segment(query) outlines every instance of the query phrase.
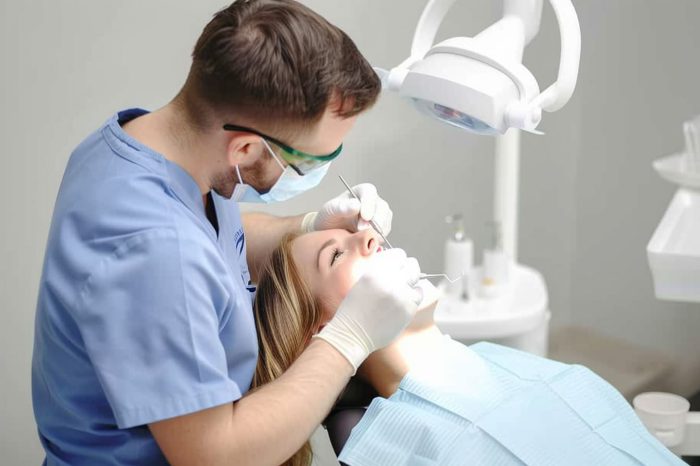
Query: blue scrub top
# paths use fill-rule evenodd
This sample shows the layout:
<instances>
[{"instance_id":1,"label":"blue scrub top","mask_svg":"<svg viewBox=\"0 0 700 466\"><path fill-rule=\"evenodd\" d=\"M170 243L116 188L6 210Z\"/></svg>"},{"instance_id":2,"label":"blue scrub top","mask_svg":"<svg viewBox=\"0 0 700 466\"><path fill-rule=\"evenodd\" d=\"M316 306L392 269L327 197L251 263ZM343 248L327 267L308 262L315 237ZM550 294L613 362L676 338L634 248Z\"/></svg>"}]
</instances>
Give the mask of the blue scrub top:
<instances>
[{"instance_id":1,"label":"blue scrub top","mask_svg":"<svg viewBox=\"0 0 700 466\"><path fill-rule=\"evenodd\" d=\"M158 465L167 463L146 424L236 401L249 389L257 359L257 340L252 308L254 292L246 262L245 239L237 203L212 194L220 228L218 234L205 215L202 195L196 183L183 169L124 133L120 125L147 112L136 108L118 113L80 144L70 158L57 199L48 240L36 314L32 380L34 410L47 465Z\"/></svg>"}]
</instances>

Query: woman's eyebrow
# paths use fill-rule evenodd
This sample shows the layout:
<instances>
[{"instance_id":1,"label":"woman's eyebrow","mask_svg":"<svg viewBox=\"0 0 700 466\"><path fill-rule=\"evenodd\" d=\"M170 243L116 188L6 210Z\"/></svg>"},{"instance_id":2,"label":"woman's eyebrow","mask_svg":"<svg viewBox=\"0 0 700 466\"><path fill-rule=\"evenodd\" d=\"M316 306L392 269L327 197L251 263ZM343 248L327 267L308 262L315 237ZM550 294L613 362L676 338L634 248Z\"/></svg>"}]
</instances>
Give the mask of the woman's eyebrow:
<instances>
[{"instance_id":1,"label":"woman's eyebrow","mask_svg":"<svg viewBox=\"0 0 700 466\"><path fill-rule=\"evenodd\" d=\"M318 251L317 260L317 269L320 270L320 256L322 251L327 247L332 244L336 242L336 238L332 238L328 240L320 247Z\"/></svg>"}]
</instances>

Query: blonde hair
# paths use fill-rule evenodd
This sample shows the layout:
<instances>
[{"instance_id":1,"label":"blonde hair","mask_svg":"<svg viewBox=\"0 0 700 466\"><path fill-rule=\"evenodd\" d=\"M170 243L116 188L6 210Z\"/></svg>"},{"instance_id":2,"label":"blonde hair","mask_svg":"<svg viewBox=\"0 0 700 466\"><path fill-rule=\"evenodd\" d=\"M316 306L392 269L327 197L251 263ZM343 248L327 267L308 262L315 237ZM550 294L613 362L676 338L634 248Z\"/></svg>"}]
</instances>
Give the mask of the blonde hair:
<instances>
[{"instance_id":1,"label":"blonde hair","mask_svg":"<svg viewBox=\"0 0 700 466\"><path fill-rule=\"evenodd\" d=\"M302 278L293 260L291 253L291 243L297 235L287 235L273 252L269 260L261 272L254 305L254 311L258 335L259 351L258 361L251 388L256 388L272 381L282 375L301 354L320 322L322 316L319 304ZM312 454L310 445L307 441L304 446L285 462L283 466L307 466L311 464Z\"/></svg>"}]
</instances>

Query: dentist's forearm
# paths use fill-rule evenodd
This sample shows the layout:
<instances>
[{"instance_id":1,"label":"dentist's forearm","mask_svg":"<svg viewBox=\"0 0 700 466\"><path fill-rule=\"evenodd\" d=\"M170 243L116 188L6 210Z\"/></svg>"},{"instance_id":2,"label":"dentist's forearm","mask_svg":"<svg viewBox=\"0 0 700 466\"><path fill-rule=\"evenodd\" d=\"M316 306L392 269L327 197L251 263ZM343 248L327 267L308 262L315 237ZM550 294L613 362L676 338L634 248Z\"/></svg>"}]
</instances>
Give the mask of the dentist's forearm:
<instances>
[{"instance_id":1,"label":"dentist's forearm","mask_svg":"<svg viewBox=\"0 0 700 466\"><path fill-rule=\"evenodd\" d=\"M302 354L280 378L248 394L234 404L230 403L196 413L154 423L149 426L160 447L170 464L174 466L221 466L234 464L241 466L277 466L293 455L308 439L327 414L353 372L353 368L343 356L325 341L314 339Z\"/></svg>"},{"instance_id":2,"label":"dentist's forearm","mask_svg":"<svg viewBox=\"0 0 700 466\"><path fill-rule=\"evenodd\" d=\"M235 464L277 465L289 457L307 440L329 412L341 391L347 384L352 373L352 367L342 355L325 342L315 339L295 363L276 381L241 399L234 407L234 418L238 417L237 423L243 430L240 434L242 438L248 437L251 447L247 450L254 454L249 457L250 463L237 463ZM271 448L273 441L276 447Z\"/></svg>"}]
</instances>

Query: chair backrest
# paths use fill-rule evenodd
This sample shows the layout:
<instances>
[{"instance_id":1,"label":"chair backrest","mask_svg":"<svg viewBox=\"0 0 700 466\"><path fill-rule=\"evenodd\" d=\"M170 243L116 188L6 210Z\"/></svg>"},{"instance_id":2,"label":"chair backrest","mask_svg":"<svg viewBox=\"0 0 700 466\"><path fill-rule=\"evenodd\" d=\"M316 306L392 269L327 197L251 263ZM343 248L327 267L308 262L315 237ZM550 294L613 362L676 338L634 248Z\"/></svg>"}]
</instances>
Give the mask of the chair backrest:
<instances>
[{"instance_id":1,"label":"chair backrest","mask_svg":"<svg viewBox=\"0 0 700 466\"><path fill-rule=\"evenodd\" d=\"M348 384L336 403L334 407L326 418L323 423L327 430L334 451L338 456L349 437L353 427L360 421L372 399L378 396L377 392L368 384L354 376Z\"/></svg>"}]
</instances>

